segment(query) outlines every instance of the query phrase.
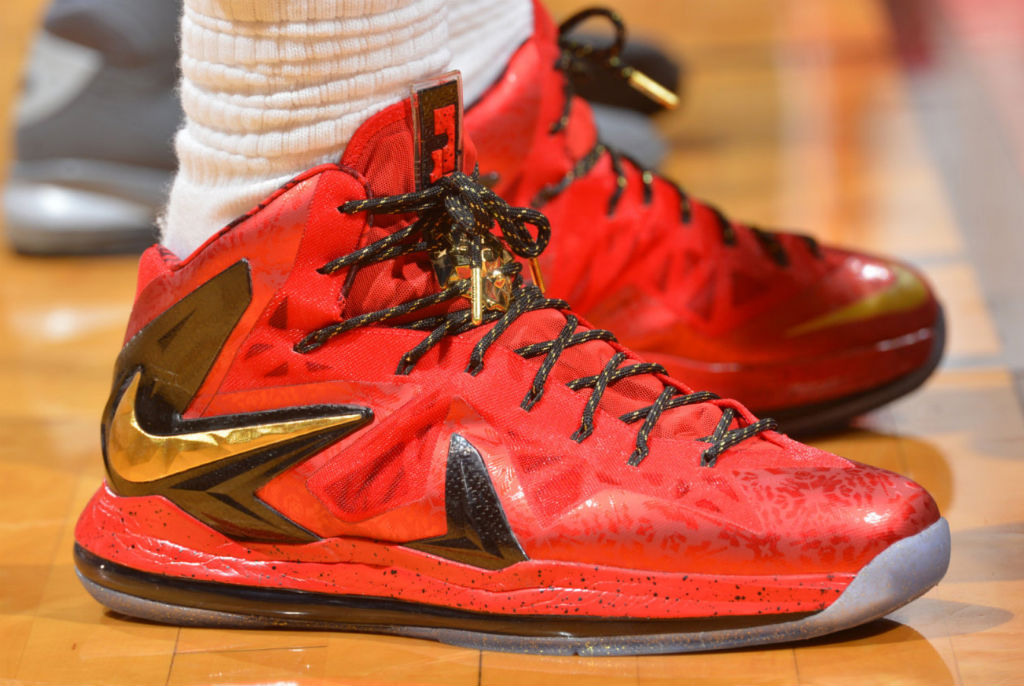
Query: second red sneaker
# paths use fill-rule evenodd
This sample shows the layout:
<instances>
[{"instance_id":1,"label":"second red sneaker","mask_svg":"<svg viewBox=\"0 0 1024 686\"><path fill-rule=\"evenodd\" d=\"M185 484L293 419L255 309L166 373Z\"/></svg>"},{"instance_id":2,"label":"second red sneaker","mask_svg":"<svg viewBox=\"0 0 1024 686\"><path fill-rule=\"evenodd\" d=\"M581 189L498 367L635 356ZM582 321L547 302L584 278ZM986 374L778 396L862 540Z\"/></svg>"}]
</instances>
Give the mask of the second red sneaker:
<instances>
[{"instance_id":1,"label":"second red sneaker","mask_svg":"<svg viewBox=\"0 0 1024 686\"><path fill-rule=\"evenodd\" d=\"M737 403L686 388L525 281L513 255L528 261L543 250L550 229L540 212L507 205L457 165L460 122L452 92L443 90L374 115L355 135L339 164L318 167L301 176L183 260L156 245L142 256L137 294L101 427L107 479L82 513L75 532L77 569L89 593L117 612L163 622L226 626L286 626L394 633L489 649L586 654L677 652L790 640L831 632L879 617L924 592L941 578L949 559L949 532L931 497L920 486L893 473L855 463L792 441ZM411 112L425 113L414 128Z\"/></svg>"},{"instance_id":2,"label":"second red sneaker","mask_svg":"<svg viewBox=\"0 0 1024 686\"><path fill-rule=\"evenodd\" d=\"M536 33L513 58L503 78L467 114L467 127L478 146L482 171L496 177L496 191L511 202L543 209L553 227L551 244L541 260L551 294L565 298L596 324L613 329L624 342L690 384L740 399L760 414L774 416L788 432L829 428L912 390L926 379L939 363L945 338L941 307L918 271L898 261L821 245L807 236L769 232L733 222L711 205L692 199L674 183L644 169L598 141L589 104L572 94L565 72L594 54L558 32L539 4L535 4Z\"/></svg>"}]
</instances>

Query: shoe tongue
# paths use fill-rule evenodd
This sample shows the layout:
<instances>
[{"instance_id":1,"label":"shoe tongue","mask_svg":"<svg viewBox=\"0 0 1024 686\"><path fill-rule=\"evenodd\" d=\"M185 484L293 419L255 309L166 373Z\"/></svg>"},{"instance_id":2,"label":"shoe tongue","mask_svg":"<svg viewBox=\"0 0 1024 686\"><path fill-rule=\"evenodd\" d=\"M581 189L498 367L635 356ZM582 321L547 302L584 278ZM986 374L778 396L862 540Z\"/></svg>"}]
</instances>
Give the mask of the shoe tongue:
<instances>
[{"instance_id":1,"label":"shoe tongue","mask_svg":"<svg viewBox=\"0 0 1024 686\"><path fill-rule=\"evenodd\" d=\"M411 97L394 104L372 116L360 126L350 141L341 159L342 164L366 176L373 198L411 192L430 183L441 175L455 170L461 156L461 172L472 173L477 161L476 147L463 129L460 81L449 78L417 92ZM417 133L417 116L421 124L423 136Z\"/></svg>"},{"instance_id":2,"label":"shoe tongue","mask_svg":"<svg viewBox=\"0 0 1024 686\"><path fill-rule=\"evenodd\" d=\"M368 119L356 132L346 148L340 163L362 174L366 180L369 197L381 197L408 193L428 186L443 174L456 170L471 173L476 165L477 153L462 124L461 84L457 79L443 77L438 81L416 90L412 97L390 106ZM434 293L440 289L429 256L423 252L360 268L347 292L344 314L348 317L385 308ZM356 247L361 248L405 227L415 219L415 215L392 215L378 214L371 217ZM468 307L467 300L458 298L435 309L418 311L413 319Z\"/></svg>"}]
</instances>

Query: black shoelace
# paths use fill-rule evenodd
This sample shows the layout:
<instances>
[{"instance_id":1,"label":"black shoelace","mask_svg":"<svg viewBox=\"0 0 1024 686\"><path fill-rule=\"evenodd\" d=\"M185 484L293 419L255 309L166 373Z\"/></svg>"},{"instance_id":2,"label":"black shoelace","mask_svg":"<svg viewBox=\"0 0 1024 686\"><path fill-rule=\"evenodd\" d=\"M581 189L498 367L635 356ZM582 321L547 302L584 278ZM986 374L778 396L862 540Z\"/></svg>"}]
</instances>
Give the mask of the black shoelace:
<instances>
[{"instance_id":1,"label":"black shoelace","mask_svg":"<svg viewBox=\"0 0 1024 686\"><path fill-rule=\"evenodd\" d=\"M319 268L319 273L332 274L345 267L353 267L345 284L349 285L357 268L415 253L431 252L441 245L467 240L478 251L496 223L504 243L518 256L532 260L545 249L551 232L547 219L535 209L511 207L479 182L477 176L455 173L442 178L427 189L406 194L347 202L337 209L342 213L397 214L416 213L419 217L408 226ZM402 356L396 374L411 374L418 361L446 336L462 334L478 326L494 324L475 345L465 372L476 375L484 369L484 357L491 345L524 313L544 309L568 310L566 301L546 297L536 285L524 283L521 264L513 260L498 269L512 281L512 294L506 311L488 310L479 324L474 324L469 309L402 322L401 327L431 332L417 345ZM360 327L380 324L465 295L469 288L468 280L459 281L429 295L381 310L364 313L310 332L294 347L297 352L308 353L328 343L333 337ZM515 352L525 358L545 356L521 405L529 412L544 395L547 379L565 350L592 341L616 341L610 331L595 329L577 330L578 318L566 312L566 323L557 338L519 348ZM650 363L623 364L628 357L620 352L614 354L599 374L573 380L567 385L573 390L593 389L573 439L580 443L594 431L594 415L607 388L618 381L641 374L667 374L661 365ZM662 413L673 408L705 402L719 398L711 392L686 393L667 385L652 404L620 416L627 425L642 422L629 463L638 466L649 453L648 439ZM724 451L751 436L776 428L775 420L762 419L736 429L729 429L737 413L726 407L712 435L699 440L711 443L702 453L701 465L712 467ZM527 230L527 224L536 228L536 238Z\"/></svg>"},{"instance_id":2,"label":"black shoelace","mask_svg":"<svg viewBox=\"0 0 1024 686\"><path fill-rule=\"evenodd\" d=\"M620 16L612 10L601 8L589 8L576 13L561 24L559 30L560 55L555 67L565 74L564 96L565 100L560 118L551 126L550 133L556 134L565 130L569 125L572 102L575 95L574 78L587 78L595 68L605 70L627 81L635 81L637 74L629 65L624 64L620 56L625 43L625 26ZM598 142L560 181L541 189L530 204L539 210L577 179L586 175L606 153L616 176L616 186L609 199L607 213L611 215L615 212L628 181L623 164L624 159L640 171L644 205L653 201L653 186L656 175L633 159ZM600 17L609 21L615 29L615 37L609 46L596 46L575 40L570 35L576 26L593 17ZM789 266L789 257L777 234L760 228L748 227L768 256L780 266ZM737 245L737 236L734 224L717 208L707 203L702 202L714 215L721 232L722 241L729 246ZM680 218L685 225L692 222L692 205L689 195L677 182L661 177L665 181L673 186L680 198ZM817 241L809 236L796 234L806 244L811 253L820 258L822 254Z\"/></svg>"}]
</instances>

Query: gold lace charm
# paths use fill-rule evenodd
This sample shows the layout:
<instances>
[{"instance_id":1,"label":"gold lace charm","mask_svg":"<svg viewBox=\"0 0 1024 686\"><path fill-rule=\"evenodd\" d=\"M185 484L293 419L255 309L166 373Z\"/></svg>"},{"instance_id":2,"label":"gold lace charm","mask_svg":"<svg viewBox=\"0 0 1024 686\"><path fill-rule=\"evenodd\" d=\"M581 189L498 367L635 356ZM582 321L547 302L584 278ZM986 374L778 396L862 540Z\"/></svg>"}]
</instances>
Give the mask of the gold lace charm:
<instances>
[{"instance_id":1,"label":"gold lace charm","mask_svg":"<svg viewBox=\"0 0 1024 686\"><path fill-rule=\"evenodd\" d=\"M667 88L644 73L632 67L624 67L623 73L631 87L667 109L673 109L677 107L679 99L676 93Z\"/></svg>"},{"instance_id":2,"label":"gold lace charm","mask_svg":"<svg viewBox=\"0 0 1024 686\"><path fill-rule=\"evenodd\" d=\"M472 320L475 325L482 322L485 310L507 311L512 293L512 278L500 272L502 267L515 261L513 256L496 237L489 234L479 238L482 243L480 251L482 265L474 265L472 244L466 239L455 244L446 241L433 253L432 260L436 278L443 289L461 281L470 280L470 291L462 295L472 302Z\"/></svg>"},{"instance_id":3,"label":"gold lace charm","mask_svg":"<svg viewBox=\"0 0 1024 686\"><path fill-rule=\"evenodd\" d=\"M529 259L532 276L534 284L537 286L542 294L546 293L546 288L538 259L534 257Z\"/></svg>"}]
</instances>

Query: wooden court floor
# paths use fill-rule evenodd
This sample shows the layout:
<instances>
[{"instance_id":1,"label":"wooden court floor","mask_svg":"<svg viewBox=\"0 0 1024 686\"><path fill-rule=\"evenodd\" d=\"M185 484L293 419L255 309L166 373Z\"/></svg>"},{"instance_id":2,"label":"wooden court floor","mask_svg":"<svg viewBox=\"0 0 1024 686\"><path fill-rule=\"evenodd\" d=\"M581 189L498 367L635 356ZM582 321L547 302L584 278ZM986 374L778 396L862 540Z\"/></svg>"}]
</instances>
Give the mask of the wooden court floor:
<instances>
[{"instance_id":1,"label":"wooden court floor","mask_svg":"<svg viewBox=\"0 0 1024 686\"><path fill-rule=\"evenodd\" d=\"M711 198L735 216L756 219L766 225L807 229L828 241L909 258L930 274L945 303L951 334L948 355L939 373L919 392L861 420L854 429L814 441L838 453L910 475L932 491L953 528L953 559L948 575L934 591L884 620L822 641L764 649L677 656L582 659L485 653L409 639L329 633L182 629L130 621L106 614L78 585L71 562L72 527L78 512L101 479L97 424L133 292L133 259L28 259L0 249L0 683L123 684L603 684L1024 684L1024 284L1024 9L1017 0L829 0L718 0L637 0L619 3L634 34L655 37L690 66L684 106L658 122L674 149L665 168L697 195ZM42 0L16 0L0 11L0 129L5 132L24 52ZM589 2L558 0L552 7L560 16Z\"/></svg>"}]
</instances>

